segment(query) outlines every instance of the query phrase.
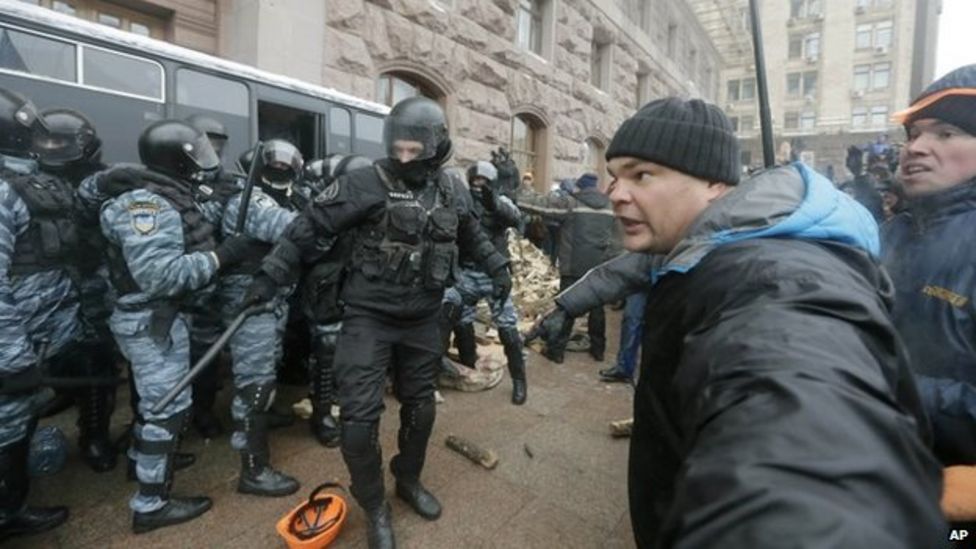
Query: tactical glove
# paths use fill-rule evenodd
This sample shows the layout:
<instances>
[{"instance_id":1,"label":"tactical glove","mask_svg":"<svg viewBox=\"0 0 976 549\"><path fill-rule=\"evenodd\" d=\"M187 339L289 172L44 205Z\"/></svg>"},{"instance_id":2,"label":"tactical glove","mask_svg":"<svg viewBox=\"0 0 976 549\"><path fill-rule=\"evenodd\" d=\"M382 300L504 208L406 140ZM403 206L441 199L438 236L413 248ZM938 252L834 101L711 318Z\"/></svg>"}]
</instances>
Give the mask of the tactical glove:
<instances>
[{"instance_id":1,"label":"tactical glove","mask_svg":"<svg viewBox=\"0 0 976 549\"><path fill-rule=\"evenodd\" d=\"M248 288L243 299L242 305L242 309L255 305L267 302L274 298L278 290L278 285L266 274L262 272L255 275L251 284Z\"/></svg>"},{"instance_id":2,"label":"tactical glove","mask_svg":"<svg viewBox=\"0 0 976 549\"><path fill-rule=\"evenodd\" d=\"M505 301L510 294L512 287L512 281L507 264L494 272L492 276L493 298L499 301Z\"/></svg>"},{"instance_id":3,"label":"tactical glove","mask_svg":"<svg viewBox=\"0 0 976 549\"><path fill-rule=\"evenodd\" d=\"M494 190L490 185L486 184L480 188L480 197L482 205L487 212L494 212L497 208L496 195Z\"/></svg>"},{"instance_id":4,"label":"tactical glove","mask_svg":"<svg viewBox=\"0 0 976 549\"><path fill-rule=\"evenodd\" d=\"M219 263L219 270L224 270L229 267L237 264L244 260L254 248L254 245L260 241L244 235L238 235L224 240L214 251Z\"/></svg>"},{"instance_id":5,"label":"tactical glove","mask_svg":"<svg viewBox=\"0 0 976 549\"><path fill-rule=\"evenodd\" d=\"M541 338L549 345L562 333L573 319L564 309L557 304L554 308L549 311L539 318L533 326L523 337L524 344L527 345L536 339Z\"/></svg>"}]
</instances>

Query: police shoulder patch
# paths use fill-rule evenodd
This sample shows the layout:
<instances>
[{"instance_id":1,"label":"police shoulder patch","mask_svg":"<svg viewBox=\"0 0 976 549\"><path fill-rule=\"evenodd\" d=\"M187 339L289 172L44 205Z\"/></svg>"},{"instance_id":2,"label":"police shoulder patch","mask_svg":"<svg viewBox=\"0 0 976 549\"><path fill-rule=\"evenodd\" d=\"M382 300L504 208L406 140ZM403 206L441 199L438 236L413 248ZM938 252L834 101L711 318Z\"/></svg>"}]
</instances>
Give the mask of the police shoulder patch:
<instances>
[{"instance_id":1,"label":"police shoulder patch","mask_svg":"<svg viewBox=\"0 0 976 549\"><path fill-rule=\"evenodd\" d=\"M133 228L138 234L145 235L151 235L158 229L158 216L160 208L157 203L150 201L134 201L128 205L128 211L130 215L130 221Z\"/></svg>"},{"instance_id":2,"label":"police shoulder patch","mask_svg":"<svg viewBox=\"0 0 976 549\"><path fill-rule=\"evenodd\" d=\"M334 181L323 190L315 197L314 202L320 204L329 203L335 201L339 194L340 186L340 180Z\"/></svg>"}]
</instances>

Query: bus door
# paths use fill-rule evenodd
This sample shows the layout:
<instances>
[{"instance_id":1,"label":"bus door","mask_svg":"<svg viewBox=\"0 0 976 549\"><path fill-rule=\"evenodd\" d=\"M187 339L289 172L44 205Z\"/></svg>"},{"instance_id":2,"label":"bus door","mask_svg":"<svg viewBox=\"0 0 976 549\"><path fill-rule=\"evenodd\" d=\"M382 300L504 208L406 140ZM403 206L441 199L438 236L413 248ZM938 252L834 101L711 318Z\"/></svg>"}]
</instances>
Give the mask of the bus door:
<instances>
[{"instance_id":1,"label":"bus door","mask_svg":"<svg viewBox=\"0 0 976 549\"><path fill-rule=\"evenodd\" d=\"M320 158L322 151L322 144L318 136L322 124L323 112L326 104L324 100L260 84L257 105L257 126L259 139L263 141L271 139L283 139L295 145L306 160Z\"/></svg>"},{"instance_id":2,"label":"bus door","mask_svg":"<svg viewBox=\"0 0 976 549\"><path fill-rule=\"evenodd\" d=\"M165 73L163 65L154 60L120 51L99 47L58 36L0 23L0 86L21 93L33 101L38 108L65 107L79 111L91 120L103 144L103 162L139 162L137 146L138 136L147 125L165 116Z\"/></svg>"}]
</instances>

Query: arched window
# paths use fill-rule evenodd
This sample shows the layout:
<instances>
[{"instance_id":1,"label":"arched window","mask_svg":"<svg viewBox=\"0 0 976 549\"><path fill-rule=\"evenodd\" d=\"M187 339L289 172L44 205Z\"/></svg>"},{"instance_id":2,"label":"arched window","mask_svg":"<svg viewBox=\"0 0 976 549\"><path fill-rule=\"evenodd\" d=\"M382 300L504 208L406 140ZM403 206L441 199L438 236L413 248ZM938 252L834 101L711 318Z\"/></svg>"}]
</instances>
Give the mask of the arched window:
<instances>
[{"instance_id":1,"label":"arched window","mask_svg":"<svg viewBox=\"0 0 976 549\"><path fill-rule=\"evenodd\" d=\"M526 113L522 113L514 116L512 120L510 147L513 159L523 174L529 172L533 174L535 183L538 189L547 189L548 185L546 167L546 128L544 122L536 116Z\"/></svg>"},{"instance_id":2,"label":"arched window","mask_svg":"<svg viewBox=\"0 0 976 549\"><path fill-rule=\"evenodd\" d=\"M391 106L404 99L416 96L425 96L443 103L444 94L433 85L425 81L422 77L402 71L390 71L380 75L376 82L376 101Z\"/></svg>"},{"instance_id":3,"label":"arched window","mask_svg":"<svg viewBox=\"0 0 976 549\"><path fill-rule=\"evenodd\" d=\"M599 180L601 190L604 189L604 185L606 181L606 165L605 156L606 148L601 141L595 138L588 138L585 142L586 155L585 162L585 171L596 174Z\"/></svg>"}]
</instances>

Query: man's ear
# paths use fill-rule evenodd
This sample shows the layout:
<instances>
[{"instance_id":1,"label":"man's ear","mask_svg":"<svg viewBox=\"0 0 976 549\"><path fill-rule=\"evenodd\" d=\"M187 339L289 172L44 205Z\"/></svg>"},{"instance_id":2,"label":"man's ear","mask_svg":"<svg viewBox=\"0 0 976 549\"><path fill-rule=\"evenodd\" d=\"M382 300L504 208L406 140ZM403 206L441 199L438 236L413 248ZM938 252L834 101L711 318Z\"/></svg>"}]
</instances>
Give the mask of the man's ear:
<instances>
[{"instance_id":1,"label":"man's ear","mask_svg":"<svg viewBox=\"0 0 976 549\"><path fill-rule=\"evenodd\" d=\"M709 202L716 200L725 194L731 189L730 185L724 182L712 181L707 182L707 193Z\"/></svg>"}]
</instances>

